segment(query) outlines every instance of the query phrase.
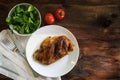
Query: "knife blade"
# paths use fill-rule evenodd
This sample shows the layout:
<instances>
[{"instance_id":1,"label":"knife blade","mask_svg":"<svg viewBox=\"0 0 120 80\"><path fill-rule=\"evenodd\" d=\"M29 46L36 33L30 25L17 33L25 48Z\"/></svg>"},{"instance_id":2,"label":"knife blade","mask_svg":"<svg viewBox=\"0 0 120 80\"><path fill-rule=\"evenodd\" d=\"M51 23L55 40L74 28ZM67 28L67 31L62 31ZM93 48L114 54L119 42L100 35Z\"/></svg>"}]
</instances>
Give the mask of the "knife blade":
<instances>
[{"instance_id":1,"label":"knife blade","mask_svg":"<svg viewBox=\"0 0 120 80\"><path fill-rule=\"evenodd\" d=\"M17 40L15 35L13 35L15 34L11 32L13 31L8 30L8 33L10 37L13 41L13 42L18 49L19 52L21 56L25 57L25 50L24 49L18 40Z\"/></svg>"}]
</instances>

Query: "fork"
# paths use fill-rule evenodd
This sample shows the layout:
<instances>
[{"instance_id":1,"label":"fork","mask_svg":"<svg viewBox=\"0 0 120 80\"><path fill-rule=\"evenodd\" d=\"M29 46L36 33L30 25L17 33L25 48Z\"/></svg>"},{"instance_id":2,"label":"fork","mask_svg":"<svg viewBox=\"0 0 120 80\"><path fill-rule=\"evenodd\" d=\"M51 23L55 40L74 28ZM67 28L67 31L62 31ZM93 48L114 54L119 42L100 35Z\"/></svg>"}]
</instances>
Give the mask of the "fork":
<instances>
[{"instance_id":1,"label":"fork","mask_svg":"<svg viewBox=\"0 0 120 80\"><path fill-rule=\"evenodd\" d=\"M0 41L5 45L6 45L6 47L13 51L18 51L18 49L17 48L11 40L7 38L4 39Z\"/></svg>"},{"instance_id":2,"label":"fork","mask_svg":"<svg viewBox=\"0 0 120 80\"><path fill-rule=\"evenodd\" d=\"M15 52L19 52L20 53L18 50L18 49L10 38L6 37L8 38L5 37L5 38L1 40L0 44L4 45L5 46L9 49ZM24 57L24 54L20 54L20 55Z\"/></svg>"},{"instance_id":3,"label":"fork","mask_svg":"<svg viewBox=\"0 0 120 80\"><path fill-rule=\"evenodd\" d=\"M13 41L12 42L11 38L8 37L10 36L6 37L5 38L1 40L0 44L4 46L5 47L6 47L11 50L15 52L19 50L18 49L15 45ZM38 74L34 71L32 69L32 71L34 75L34 76L38 76ZM25 59L24 54L20 54L20 56L22 56L26 61L26 57Z\"/></svg>"}]
</instances>

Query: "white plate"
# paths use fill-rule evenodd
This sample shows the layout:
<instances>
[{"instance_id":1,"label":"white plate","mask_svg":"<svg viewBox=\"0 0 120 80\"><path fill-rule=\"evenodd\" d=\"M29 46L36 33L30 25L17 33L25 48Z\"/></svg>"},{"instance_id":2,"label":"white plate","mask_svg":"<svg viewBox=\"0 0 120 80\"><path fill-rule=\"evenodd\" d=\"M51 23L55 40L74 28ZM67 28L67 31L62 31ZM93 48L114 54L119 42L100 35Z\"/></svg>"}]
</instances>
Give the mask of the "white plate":
<instances>
[{"instance_id":1,"label":"white plate","mask_svg":"<svg viewBox=\"0 0 120 80\"><path fill-rule=\"evenodd\" d=\"M61 26L55 25L47 25L49 26L45 26L39 29L32 34L28 41L26 48L26 56L29 63L33 70L34 70L41 75L49 77L56 77L61 76L66 74L73 69L73 68L77 62L79 55L79 47L76 39L72 33L68 30L65 28ZM54 36L57 35L65 35L72 41L75 46L74 52L73 50L69 55L67 55L54 63L49 65L43 65L37 62L33 59L33 54L38 48L39 50L39 47L41 43L46 37L50 36Z\"/></svg>"}]
</instances>

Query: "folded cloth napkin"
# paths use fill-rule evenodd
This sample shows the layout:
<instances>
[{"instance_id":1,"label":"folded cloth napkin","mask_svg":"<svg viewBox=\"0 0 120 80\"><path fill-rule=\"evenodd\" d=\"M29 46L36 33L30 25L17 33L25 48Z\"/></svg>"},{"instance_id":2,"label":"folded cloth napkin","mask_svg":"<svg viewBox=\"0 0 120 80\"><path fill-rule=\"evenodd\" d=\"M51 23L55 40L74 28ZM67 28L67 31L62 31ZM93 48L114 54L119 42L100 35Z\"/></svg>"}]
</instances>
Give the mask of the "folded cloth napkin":
<instances>
[{"instance_id":1,"label":"folded cloth napkin","mask_svg":"<svg viewBox=\"0 0 120 80\"><path fill-rule=\"evenodd\" d=\"M3 30L2 32L1 30L0 37L0 60L1 58L0 63L0 74L6 75L7 76L15 80L61 80L61 77L52 78L46 77L42 77L44 76L39 75L32 70L26 60L26 58L25 60L22 56L18 55L20 54L11 50L1 42L2 40L9 37L8 33L6 32L9 30ZM16 37L19 41L23 47L25 49L27 41L29 37L25 37L19 36L16 35Z\"/></svg>"}]
</instances>

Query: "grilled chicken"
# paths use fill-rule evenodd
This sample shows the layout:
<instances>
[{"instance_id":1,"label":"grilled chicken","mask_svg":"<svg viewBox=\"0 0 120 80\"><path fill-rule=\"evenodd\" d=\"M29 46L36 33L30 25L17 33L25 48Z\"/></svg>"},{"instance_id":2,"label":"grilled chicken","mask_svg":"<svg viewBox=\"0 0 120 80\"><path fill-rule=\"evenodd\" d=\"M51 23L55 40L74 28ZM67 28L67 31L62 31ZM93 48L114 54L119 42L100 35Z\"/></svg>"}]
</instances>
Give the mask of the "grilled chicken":
<instances>
[{"instance_id":1,"label":"grilled chicken","mask_svg":"<svg viewBox=\"0 0 120 80\"><path fill-rule=\"evenodd\" d=\"M74 46L73 43L65 36L63 35L61 36L47 37L42 43L40 47L40 49L36 50L34 54L33 53L33 58L38 61L38 62L43 64L48 65L55 62L56 61L68 54L69 51L73 51L74 50Z\"/></svg>"}]
</instances>

